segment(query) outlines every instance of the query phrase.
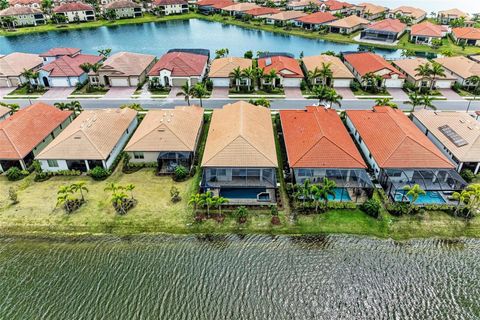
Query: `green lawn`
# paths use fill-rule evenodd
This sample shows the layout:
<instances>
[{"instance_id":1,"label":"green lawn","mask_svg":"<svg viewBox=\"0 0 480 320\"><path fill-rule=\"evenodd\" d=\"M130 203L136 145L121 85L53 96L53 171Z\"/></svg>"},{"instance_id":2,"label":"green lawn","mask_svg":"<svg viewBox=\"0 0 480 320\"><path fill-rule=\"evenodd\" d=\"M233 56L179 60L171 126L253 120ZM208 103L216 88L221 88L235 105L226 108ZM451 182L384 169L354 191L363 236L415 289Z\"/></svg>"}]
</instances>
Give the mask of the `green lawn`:
<instances>
[{"instance_id":1,"label":"green lawn","mask_svg":"<svg viewBox=\"0 0 480 320\"><path fill-rule=\"evenodd\" d=\"M236 89L231 89L229 90L229 94L236 95L248 96L249 95L283 95L285 94L283 88L275 88L269 92L261 89L248 92L238 91L234 90Z\"/></svg>"},{"instance_id":2,"label":"green lawn","mask_svg":"<svg viewBox=\"0 0 480 320\"><path fill-rule=\"evenodd\" d=\"M79 89L78 88L74 91L73 91L71 95L103 95L109 91L109 89L107 88L96 87L94 90L88 92L87 89L88 86L86 85Z\"/></svg>"},{"instance_id":3,"label":"green lawn","mask_svg":"<svg viewBox=\"0 0 480 320\"><path fill-rule=\"evenodd\" d=\"M387 91L376 93L372 93L364 90L360 88L356 90L352 90L353 94L356 96L390 96L390 93Z\"/></svg>"},{"instance_id":4,"label":"green lawn","mask_svg":"<svg viewBox=\"0 0 480 320\"><path fill-rule=\"evenodd\" d=\"M33 96L43 95L49 89L41 88L36 90L32 92L28 92L28 90L27 86L22 86L15 89L15 90L7 94L10 96L10 95Z\"/></svg>"}]
</instances>

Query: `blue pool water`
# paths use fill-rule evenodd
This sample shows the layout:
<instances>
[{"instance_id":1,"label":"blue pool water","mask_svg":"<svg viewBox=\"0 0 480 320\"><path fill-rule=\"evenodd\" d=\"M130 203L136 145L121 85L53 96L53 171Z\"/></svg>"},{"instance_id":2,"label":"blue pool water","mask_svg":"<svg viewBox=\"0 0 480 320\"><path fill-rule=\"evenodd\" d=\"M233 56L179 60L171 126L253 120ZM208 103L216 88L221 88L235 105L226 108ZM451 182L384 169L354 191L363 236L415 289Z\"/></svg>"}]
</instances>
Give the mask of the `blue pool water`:
<instances>
[{"instance_id":1,"label":"blue pool water","mask_svg":"<svg viewBox=\"0 0 480 320\"><path fill-rule=\"evenodd\" d=\"M349 196L348 191L344 188L335 188L335 197L331 196L333 195L328 195L328 200L331 201L337 201L342 202L351 201L351 197Z\"/></svg>"},{"instance_id":2,"label":"blue pool water","mask_svg":"<svg viewBox=\"0 0 480 320\"><path fill-rule=\"evenodd\" d=\"M264 188L224 188L226 189L221 189L220 194L223 197L229 199L257 199L257 195L260 193L264 192L267 190Z\"/></svg>"},{"instance_id":3,"label":"blue pool water","mask_svg":"<svg viewBox=\"0 0 480 320\"><path fill-rule=\"evenodd\" d=\"M439 192L435 191L427 191L425 195L420 195L418 198L415 202L415 204L443 204L446 202L440 194ZM399 201L398 202L402 201L403 193L403 191L401 191L396 193L395 197L395 201ZM410 201L411 200L411 196L409 196Z\"/></svg>"}]
</instances>

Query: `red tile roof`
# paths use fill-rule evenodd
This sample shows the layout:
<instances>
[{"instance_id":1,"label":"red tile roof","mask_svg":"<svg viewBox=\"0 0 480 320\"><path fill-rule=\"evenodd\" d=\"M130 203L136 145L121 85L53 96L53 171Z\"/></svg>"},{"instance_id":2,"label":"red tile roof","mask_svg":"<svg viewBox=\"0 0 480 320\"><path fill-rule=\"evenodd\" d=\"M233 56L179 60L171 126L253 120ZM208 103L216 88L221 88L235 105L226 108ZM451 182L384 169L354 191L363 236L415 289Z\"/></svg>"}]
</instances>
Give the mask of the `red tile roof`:
<instances>
[{"instance_id":1,"label":"red tile roof","mask_svg":"<svg viewBox=\"0 0 480 320\"><path fill-rule=\"evenodd\" d=\"M303 23L312 24L322 24L330 22L331 22L338 19L329 12L317 12L312 14L311 14L295 19L295 20Z\"/></svg>"},{"instance_id":2,"label":"red tile roof","mask_svg":"<svg viewBox=\"0 0 480 320\"><path fill-rule=\"evenodd\" d=\"M185 0L155 0L153 3L153 5L157 6L164 5L178 5L176 4L183 5L187 4L189 3Z\"/></svg>"},{"instance_id":3,"label":"red tile roof","mask_svg":"<svg viewBox=\"0 0 480 320\"><path fill-rule=\"evenodd\" d=\"M50 77L79 76L86 72L79 66L85 63L95 64L101 61L102 57L94 55L79 54L73 57L67 56L62 56L49 63L40 69L50 72Z\"/></svg>"},{"instance_id":4,"label":"red tile roof","mask_svg":"<svg viewBox=\"0 0 480 320\"><path fill-rule=\"evenodd\" d=\"M334 0L328 0L323 2L328 6L328 10L333 11L341 10L341 9L353 7L355 5L346 2Z\"/></svg>"},{"instance_id":5,"label":"red tile roof","mask_svg":"<svg viewBox=\"0 0 480 320\"><path fill-rule=\"evenodd\" d=\"M293 58L282 56L275 56L271 57L262 58L258 59L258 68L263 69L265 73L269 73L271 69L274 70L284 78L303 78L303 73L298 62ZM267 64L268 59L271 62L268 66ZM289 73L283 71L285 70L291 71Z\"/></svg>"},{"instance_id":6,"label":"red tile roof","mask_svg":"<svg viewBox=\"0 0 480 320\"><path fill-rule=\"evenodd\" d=\"M42 103L36 103L26 108L20 110L5 120L0 123L0 159L17 160L23 159L27 155L40 143L56 128L62 123L71 115L71 111L62 111L52 106Z\"/></svg>"},{"instance_id":7,"label":"red tile roof","mask_svg":"<svg viewBox=\"0 0 480 320\"><path fill-rule=\"evenodd\" d=\"M70 55L70 56L78 53L82 50L78 48L62 48L58 47L60 48L52 48L45 52L40 54L39 56L42 57L52 57L66 55Z\"/></svg>"},{"instance_id":8,"label":"red tile roof","mask_svg":"<svg viewBox=\"0 0 480 320\"><path fill-rule=\"evenodd\" d=\"M21 5L28 5L35 4L39 4L42 2L39 0L10 0L8 1L10 6Z\"/></svg>"},{"instance_id":9,"label":"red tile roof","mask_svg":"<svg viewBox=\"0 0 480 320\"><path fill-rule=\"evenodd\" d=\"M197 2L197 6L211 6L217 9L219 9L236 4L232 1L228 0L202 0Z\"/></svg>"},{"instance_id":10,"label":"red tile roof","mask_svg":"<svg viewBox=\"0 0 480 320\"><path fill-rule=\"evenodd\" d=\"M310 106L303 110L286 110L280 111L280 115L289 164L293 168L368 168L337 113L334 109L326 109L323 107L316 107Z\"/></svg>"},{"instance_id":11,"label":"red tile roof","mask_svg":"<svg viewBox=\"0 0 480 320\"><path fill-rule=\"evenodd\" d=\"M445 157L442 153L415 125L401 110L395 109L388 107L378 106L371 110L347 110L346 113L352 123L380 168L454 168L453 164Z\"/></svg>"},{"instance_id":12,"label":"red tile roof","mask_svg":"<svg viewBox=\"0 0 480 320\"><path fill-rule=\"evenodd\" d=\"M472 27L461 27L459 28L453 28L452 31L456 38L463 39L476 40L480 40L480 29Z\"/></svg>"},{"instance_id":13,"label":"red tile roof","mask_svg":"<svg viewBox=\"0 0 480 320\"><path fill-rule=\"evenodd\" d=\"M172 76L200 76L206 65L208 61L208 57L205 55L191 53L185 52L171 52L162 56L156 63L151 70L148 75L151 76L158 76L161 69L165 69L170 70Z\"/></svg>"},{"instance_id":14,"label":"red tile roof","mask_svg":"<svg viewBox=\"0 0 480 320\"><path fill-rule=\"evenodd\" d=\"M445 27L443 26L434 24L428 21L426 21L421 23L413 25L411 28L411 35L421 36L438 37L442 37L443 33L446 32Z\"/></svg>"},{"instance_id":15,"label":"red tile roof","mask_svg":"<svg viewBox=\"0 0 480 320\"><path fill-rule=\"evenodd\" d=\"M371 24L368 28L369 29L383 31L387 31L399 33L403 32L407 27L408 26L400 21L401 20L395 19L386 19Z\"/></svg>"},{"instance_id":16,"label":"red tile roof","mask_svg":"<svg viewBox=\"0 0 480 320\"><path fill-rule=\"evenodd\" d=\"M52 10L56 13L64 12L77 11L93 11L94 9L93 7L87 4L79 2L74 2L76 3L70 2L72 3L66 3L56 7Z\"/></svg>"},{"instance_id":17,"label":"red tile roof","mask_svg":"<svg viewBox=\"0 0 480 320\"><path fill-rule=\"evenodd\" d=\"M248 10L243 13L253 16L258 16L270 14L275 14L280 12L280 10L274 8L264 7L259 7L261 8L256 8L249 10Z\"/></svg>"},{"instance_id":18,"label":"red tile roof","mask_svg":"<svg viewBox=\"0 0 480 320\"><path fill-rule=\"evenodd\" d=\"M349 54L344 55L344 59L359 73L361 77L370 72L376 72L385 69L389 69L391 72L388 74L384 75L384 78L390 78L392 74L397 74L400 78L404 78L404 75L397 69L380 56L376 54L369 52L362 52Z\"/></svg>"}]
</instances>

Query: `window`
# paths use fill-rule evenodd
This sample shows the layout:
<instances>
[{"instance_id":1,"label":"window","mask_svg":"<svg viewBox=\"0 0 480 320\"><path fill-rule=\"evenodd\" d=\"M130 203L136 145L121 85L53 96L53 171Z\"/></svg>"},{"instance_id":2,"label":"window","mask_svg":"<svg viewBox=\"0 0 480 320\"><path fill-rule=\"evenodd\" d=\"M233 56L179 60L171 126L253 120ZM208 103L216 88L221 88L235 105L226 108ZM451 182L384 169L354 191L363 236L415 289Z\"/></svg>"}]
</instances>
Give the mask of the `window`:
<instances>
[{"instance_id":1,"label":"window","mask_svg":"<svg viewBox=\"0 0 480 320\"><path fill-rule=\"evenodd\" d=\"M56 167L54 168L58 167L58 161L56 160L47 160L47 162L48 166L53 168Z\"/></svg>"},{"instance_id":2,"label":"window","mask_svg":"<svg viewBox=\"0 0 480 320\"><path fill-rule=\"evenodd\" d=\"M135 152L133 153L134 159L144 159L144 153L142 152Z\"/></svg>"}]
</instances>

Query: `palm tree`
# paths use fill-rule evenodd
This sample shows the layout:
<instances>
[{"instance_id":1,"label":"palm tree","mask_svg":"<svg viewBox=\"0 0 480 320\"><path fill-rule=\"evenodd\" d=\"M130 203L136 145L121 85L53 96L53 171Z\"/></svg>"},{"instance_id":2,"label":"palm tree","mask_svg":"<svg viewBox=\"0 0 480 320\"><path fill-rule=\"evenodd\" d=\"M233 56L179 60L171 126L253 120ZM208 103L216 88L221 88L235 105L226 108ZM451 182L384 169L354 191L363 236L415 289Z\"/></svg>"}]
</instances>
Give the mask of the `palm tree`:
<instances>
[{"instance_id":1,"label":"palm tree","mask_svg":"<svg viewBox=\"0 0 480 320\"><path fill-rule=\"evenodd\" d=\"M78 192L76 191L80 192L82 202L83 200L84 202L84 196L83 192L87 192L89 191L88 188L84 185L87 184L83 181L75 183L70 186L73 193Z\"/></svg>"},{"instance_id":2,"label":"palm tree","mask_svg":"<svg viewBox=\"0 0 480 320\"><path fill-rule=\"evenodd\" d=\"M408 185L403 188L406 192L406 196L408 197L409 196L411 197L411 201L410 202L412 206L418 199L420 195L424 195L427 193L417 184L412 185L414 186L410 186Z\"/></svg>"},{"instance_id":3,"label":"palm tree","mask_svg":"<svg viewBox=\"0 0 480 320\"><path fill-rule=\"evenodd\" d=\"M479 93L480 85L480 76L476 75L470 76L472 77L467 78L468 83L475 85L474 90L474 95L473 100L476 100ZM472 99L470 99L468 103L466 112L470 112L469 111L471 105Z\"/></svg>"},{"instance_id":4,"label":"palm tree","mask_svg":"<svg viewBox=\"0 0 480 320\"><path fill-rule=\"evenodd\" d=\"M0 0L0 10L3 10L8 8L9 6L10 5L8 0Z\"/></svg>"},{"instance_id":5,"label":"palm tree","mask_svg":"<svg viewBox=\"0 0 480 320\"><path fill-rule=\"evenodd\" d=\"M135 185L131 184L128 184L125 186L125 190L130 192L131 199L134 199L133 192L134 188L135 190Z\"/></svg>"},{"instance_id":6,"label":"palm tree","mask_svg":"<svg viewBox=\"0 0 480 320\"><path fill-rule=\"evenodd\" d=\"M458 213L460 209L460 205L463 204L467 203L470 196L470 194L467 190L463 190L460 192L455 192L452 194L452 198L456 200L457 200L457 206L455 212L456 215Z\"/></svg>"},{"instance_id":7,"label":"palm tree","mask_svg":"<svg viewBox=\"0 0 480 320\"><path fill-rule=\"evenodd\" d=\"M203 106L202 98L206 96L208 94L208 90L207 89L203 83L196 83L194 87L192 89L192 96L199 99L200 101L200 107L204 107Z\"/></svg>"},{"instance_id":8,"label":"palm tree","mask_svg":"<svg viewBox=\"0 0 480 320\"><path fill-rule=\"evenodd\" d=\"M256 76L256 72L255 71L252 67L247 67L249 68L245 68L242 72L242 76L248 79L248 91L252 90L251 89L252 84Z\"/></svg>"},{"instance_id":9,"label":"palm tree","mask_svg":"<svg viewBox=\"0 0 480 320\"><path fill-rule=\"evenodd\" d=\"M8 103L0 102L0 106L2 106L6 107L10 109L9 114L12 115L17 112L20 108L18 104L12 104Z\"/></svg>"},{"instance_id":10,"label":"palm tree","mask_svg":"<svg viewBox=\"0 0 480 320\"><path fill-rule=\"evenodd\" d=\"M51 10L53 7L53 1L51 0L42 0L41 2L41 6L42 10L48 14L50 14Z\"/></svg>"},{"instance_id":11,"label":"palm tree","mask_svg":"<svg viewBox=\"0 0 480 320\"><path fill-rule=\"evenodd\" d=\"M68 103L62 102L56 102L55 101L54 106L57 108L61 110L66 110L70 107L68 107Z\"/></svg>"},{"instance_id":12,"label":"palm tree","mask_svg":"<svg viewBox=\"0 0 480 320\"><path fill-rule=\"evenodd\" d=\"M73 112L75 117L80 113L84 110L83 109L79 101L75 100L67 104L69 110Z\"/></svg>"},{"instance_id":13,"label":"palm tree","mask_svg":"<svg viewBox=\"0 0 480 320\"><path fill-rule=\"evenodd\" d=\"M335 181L331 180L326 177L324 177L321 186L319 190L319 194L320 198L324 200L325 207L327 206L328 202L328 196L332 196L334 199L336 195L335 189L336 185Z\"/></svg>"},{"instance_id":14,"label":"palm tree","mask_svg":"<svg viewBox=\"0 0 480 320\"><path fill-rule=\"evenodd\" d=\"M318 102L320 106L325 99L327 93L326 92L327 90L325 86L320 85L318 86L314 86L311 91L312 96L319 100L318 101Z\"/></svg>"},{"instance_id":15,"label":"palm tree","mask_svg":"<svg viewBox=\"0 0 480 320\"><path fill-rule=\"evenodd\" d=\"M320 77L320 69L317 67L316 66L313 70L309 70L307 73L307 79L312 86L316 84L314 80Z\"/></svg>"},{"instance_id":16,"label":"palm tree","mask_svg":"<svg viewBox=\"0 0 480 320\"><path fill-rule=\"evenodd\" d=\"M375 100L375 104L378 106L386 106L390 107L397 110L398 106L396 103L392 102L392 99L390 98L378 98Z\"/></svg>"},{"instance_id":17,"label":"palm tree","mask_svg":"<svg viewBox=\"0 0 480 320\"><path fill-rule=\"evenodd\" d=\"M222 206L223 205L229 202L229 200L223 197L219 196L220 197L216 197L216 202L215 200L217 207L218 205L219 213L221 216L222 214L221 208Z\"/></svg>"},{"instance_id":18,"label":"palm tree","mask_svg":"<svg viewBox=\"0 0 480 320\"><path fill-rule=\"evenodd\" d=\"M407 101L404 103L412 105L411 113L415 111L415 107L421 105L422 103L422 97L419 96L416 90L414 92L409 94L408 97L409 97L409 101Z\"/></svg>"},{"instance_id":19,"label":"palm tree","mask_svg":"<svg viewBox=\"0 0 480 320\"><path fill-rule=\"evenodd\" d=\"M371 72L367 72L362 78L362 83L365 89L370 87L374 93L377 93L379 90L379 83L384 80L383 79L382 77Z\"/></svg>"},{"instance_id":20,"label":"palm tree","mask_svg":"<svg viewBox=\"0 0 480 320\"><path fill-rule=\"evenodd\" d=\"M315 205L315 212L318 212L318 208L320 203L321 198L320 195L320 187L317 185L312 185L310 191L312 197Z\"/></svg>"},{"instance_id":21,"label":"palm tree","mask_svg":"<svg viewBox=\"0 0 480 320\"><path fill-rule=\"evenodd\" d=\"M437 62L433 61L430 70L431 83L430 86L430 92L432 91L436 83L437 76L438 77L445 77L445 70L441 64Z\"/></svg>"},{"instance_id":22,"label":"palm tree","mask_svg":"<svg viewBox=\"0 0 480 320\"><path fill-rule=\"evenodd\" d=\"M108 20L116 20L117 18L117 16L115 10L106 10L104 14L104 18Z\"/></svg>"},{"instance_id":23,"label":"palm tree","mask_svg":"<svg viewBox=\"0 0 480 320\"><path fill-rule=\"evenodd\" d=\"M187 102L188 106L190 106L190 99L192 96L192 90L189 85L187 81L181 88L181 91L176 94L178 96L184 96L185 101Z\"/></svg>"},{"instance_id":24,"label":"palm tree","mask_svg":"<svg viewBox=\"0 0 480 320\"><path fill-rule=\"evenodd\" d=\"M192 205L194 210L195 213L198 207L199 203L201 203L202 197L203 196L199 193L196 193L196 194L191 195L189 201L188 200L188 205Z\"/></svg>"},{"instance_id":25,"label":"palm tree","mask_svg":"<svg viewBox=\"0 0 480 320\"><path fill-rule=\"evenodd\" d=\"M428 62L424 63L426 64L422 64L418 66L418 67L414 69L416 72L415 76L419 76L423 78L427 78L430 79L431 71L430 63Z\"/></svg>"},{"instance_id":26,"label":"palm tree","mask_svg":"<svg viewBox=\"0 0 480 320\"><path fill-rule=\"evenodd\" d=\"M275 81L278 77L276 70L273 69L272 68L268 74L268 78L272 88L275 88Z\"/></svg>"},{"instance_id":27,"label":"palm tree","mask_svg":"<svg viewBox=\"0 0 480 320\"><path fill-rule=\"evenodd\" d=\"M227 48L223 48L215 50L216 58L216 59L221 58L228 56L229 52L229 49Z\"/></svg>"},{"instance_id":28,"label":"palm tree","mask_svg":"<svg viewBox=\"0 0 480 320\"><path fill-rule=\"evenodd\" d=\"M241 67L235 67L230 74L230 77L234 79L233 80L236 88L237 93L240 89L240 84L243 74L242 76L242 72L240 68Z\"/></svg>"},{"instance_id":29,"label":"palm tree","mask_svg":"<svg viewBox=\"0 0 480 320\"><path fill-rule=\"evenodd\" d=\"M17 18L13 16L3 16L5 17L1 17L0 20L3 26L5 26L7 28L12 28L12 30L15 26L16 21L17 23Z\"/></svg>"},{"instance_id":30,"label":"palm tree","mask_svg":"<svg viewBox=\"0 0 480 320\"><path fill-rule=\"evenodd\" d=\"M322 83L323 85L327 85L328 79L333 77L333 73L331 69L331 63L326 63L322 62L322 66L320 70L319 71L319 75L322 79Z\"/></svg>"},{"instance_id":31,"label":"palm tree","mask_svg":"<svg viewBox=\"0 0 480 320\"><path fill-rule=\"evenodd\" d=\"M433 99L428 95L423 95L421 98L422 103L421 103L424 107L424 109L429 108L430 108L434 110L437 108L433 105Z\"/></svg>"},{"instance_id":32,"label":"palm tree","mask_svg":"<svg viewBox=\"0 0 480 320\"><path fill-rule=\"evenodd\" d=\"M97 50L98 53L105 58L108 58L110 55L112 51L112 49L110 48L104 48L106 49L101 49Z\"/></svg>"},{"instance_id":33,"label":"palm tree","mask_svg":"<svg viewBox=\"0 0 480 320\"><path fill-rule=\"evenodd\" d=\"M119 191L112 193L111 200L112 204L117 212L118 213L122 214L126 214L127 212L127 210L124 204L125 204L125 200L128 198L126 194L122 191Z\"/></svg>"},{"instance_id":34,"label":"palm tree","mask_svg":"<svg viewBox=\"0 0 480 320\"><path fill-rule=\"evenodd\" d=\"M324 97L325 101L328 103L329 107L333 107L334 104L338 105L340 108L341 104L341 100L344 98L336 92L333 88L329 88L327 87L326 93Z\"/></svg>"},{"instance_id":35,"label":"palm tree","mask_svg":"<svg viewBox=\"0 0 480 320\"><path fill-rule=\"evenodd\" d=\"M201 200L199 204L206 206L207 210L207 219L210 215L209 216L210 211L210 207L215 206L215 200L211 191L206 191L202 196Z\"/></svg>"},{"instance_id":36,"label":"palm tree","mask_svg":"<svg viewBox=\"0 0 480 320\"><path fill-rule=\"evenodd\" d=\"M309 179L305 179L303 183L304 184L299 184L295 185L295 191L294 195L297 200L302 200L302 207L305 208L306 201L310 201L311 199L311 184Z\"/></svg>"},{"instance_id":37,"label":"palm tree","mask_svg":"<svg viewBox=\"0 0 480 320\"><path fill-rule=\"evenodd\" d=\"M113 182L109 182L111 183L107 183L106 188L105 186L104 191L111 191L113 193L117 192L119 190L123 189L123 187L118 185Z\"/></svg>"}]
</instances>

